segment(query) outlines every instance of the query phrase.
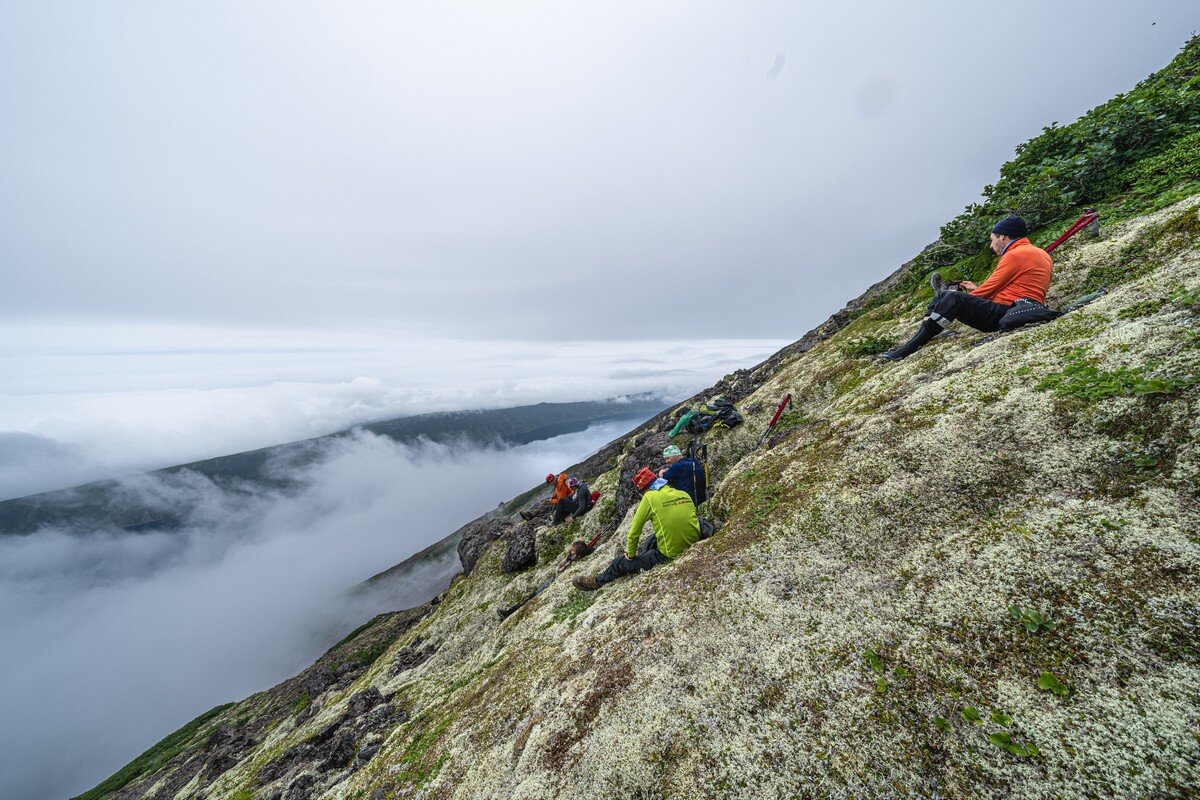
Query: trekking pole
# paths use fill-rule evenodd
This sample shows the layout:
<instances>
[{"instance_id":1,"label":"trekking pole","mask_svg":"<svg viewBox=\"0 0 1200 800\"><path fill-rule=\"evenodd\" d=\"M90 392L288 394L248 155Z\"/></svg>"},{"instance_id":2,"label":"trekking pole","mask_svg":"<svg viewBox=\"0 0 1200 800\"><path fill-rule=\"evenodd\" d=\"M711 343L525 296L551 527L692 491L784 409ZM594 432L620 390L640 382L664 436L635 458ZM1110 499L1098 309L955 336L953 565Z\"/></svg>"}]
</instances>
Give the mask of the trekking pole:
<instances>
[{"instance_id":1,"label":"trekking pole","mask_svg":"<svg viewBox=\"0 0 1200 800\"><path fill-rule=\"evenodd\" d=\"M784 412L785 409L792 399L792 395L788 392L780 403L767 428L759 439L755 449L758 449L765 441Z\"/></svg>"},{"instance_id":2,"label":"trekking pole","mask_svg":"<svg viewBox=\"0 0 1200 800\"><path fill-rule=\"evenodd\" d=\"M1074 223L1057 239L1045 248L1045 252L1050 253L1060 245L1073 236L1082 230L1090 227L1094 235L1098 235L1099 229L1099 213L1094 209L1088 209L1086 213L1082 216Z\"/></svg>"},{"instance_id":3,"label":"trekking pole","mask_svg":"<svg viewBox=\"0 0 1200 800\"><path fill-rule=\"evenodd\" d=\"M556 571L529 594L510 607L496 610L500 620L505 620L524 605L544 591L554 582L559 573ZM587 544L588 549L594 549L604 531L600 531Z\"/></svg>"}]
</instances>

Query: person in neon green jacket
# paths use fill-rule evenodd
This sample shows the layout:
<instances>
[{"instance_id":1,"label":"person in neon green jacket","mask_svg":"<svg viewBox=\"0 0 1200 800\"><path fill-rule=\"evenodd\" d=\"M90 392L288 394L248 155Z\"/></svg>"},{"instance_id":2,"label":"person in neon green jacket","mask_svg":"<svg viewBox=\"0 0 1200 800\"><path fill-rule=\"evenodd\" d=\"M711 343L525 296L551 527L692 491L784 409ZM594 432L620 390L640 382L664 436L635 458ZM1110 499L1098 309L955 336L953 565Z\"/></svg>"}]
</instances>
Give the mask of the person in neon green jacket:
<instances>
[{"instance_id":1,"label":"person in neon green jacket","mask_svg":"<svg viewBox=\"0 0 1200 800\"><path fill-rule=\"evenodd\" d=\"M671 487L647 468L643 468L633 479L635 485L643 494L629 532L625 554L614 559L605 570L596 576L588 575L576 577L572 584L581 590L592 591L622 576L636 573L666 562L682 553L701 538L701 529L695 506L687 493ZM640 543L642 532L647 520L652 522L655 535Z\"/></svg>"}]
</instances>

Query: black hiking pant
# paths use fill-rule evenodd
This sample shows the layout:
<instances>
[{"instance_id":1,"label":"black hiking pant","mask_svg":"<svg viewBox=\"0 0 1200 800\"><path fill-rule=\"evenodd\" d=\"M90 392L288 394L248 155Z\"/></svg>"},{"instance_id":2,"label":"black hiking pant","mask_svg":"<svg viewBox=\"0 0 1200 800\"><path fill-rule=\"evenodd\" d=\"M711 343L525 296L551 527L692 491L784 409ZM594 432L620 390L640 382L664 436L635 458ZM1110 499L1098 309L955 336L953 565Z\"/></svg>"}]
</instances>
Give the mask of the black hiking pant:
<instances>
[{"instance_id":1,"label":"black hiking pant","mask_svg":"<svg viewBox=\"0 0 1200 800\"><path fill-rule=\"evenodd\" d=\"M948 326L951 321L958 320L971 327L984 332L995 332L999 330L1000 319L1010 310L1011 306L998 303L960 291L945 290L938 293L928 307L929 318L943 328Z\"/></svg>"},{"instance_id":2,"label":"black hiking pant","mask_svg":"<svg viewBox=\"0 0 1200 800\"><path fill-rule=\"evenodd\" d=\"M598 585L602 586L620 577L637 573L667 562L670 560L658 550L656 538L650 537L647 541L643 541L640 545L638 555L633 559L626 558L625 554L618 555L603 572L596 576L596 581Z\"/></svg>"},{"instance_id":3,"label":"black hiking pant","mask_svg":"<svg viewBox=\"0 0 1200 800\"><path fill-rule=\"evenodd\" d=\"M551 523L553 525L558 525L568 516L575 514L578 509L578 504L573 497L567 497L560 500L554 507Z\"/></svg>"}]
</instances>

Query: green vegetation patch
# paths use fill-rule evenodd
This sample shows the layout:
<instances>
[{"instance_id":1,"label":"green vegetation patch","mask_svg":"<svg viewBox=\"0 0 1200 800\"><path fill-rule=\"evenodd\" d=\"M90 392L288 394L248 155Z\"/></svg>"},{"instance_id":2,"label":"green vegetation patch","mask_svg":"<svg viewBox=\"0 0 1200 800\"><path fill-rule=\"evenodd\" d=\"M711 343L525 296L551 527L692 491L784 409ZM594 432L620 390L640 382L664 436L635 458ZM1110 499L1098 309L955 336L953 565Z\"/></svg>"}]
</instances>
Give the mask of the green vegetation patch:
<instances>
[{"instance_id":1,"label":"green vegetation patch","mask_svg":"<svg viewBox=\"0 0 1200 800\"><path fill-rule=\"evenodd\" d=\"M437 753L433 748L441 739L454 720L452 716L441 720L428 730L423 727L430 721L426 718L420 718L411 725L417 731L400 758L401 770L398 776L400 780L418 788L426 784L437 776L448 757L445 753Z\"/></svg>"},{"instance_id":2,"label":"green vegetation patch","mask_svg":"<svg viewBox=\"0 0 1200 800\"><path fill-rule=\"evenodd\" d=\"M1019 744L1013 740L1012 735L1007 731L999 731L988 736L990 743L1019 757L1030 757L1038 755L1040 751L1037 747L1031 744Z\"/></svg>"},{"instance_id":3,"label":"green vegetation patch","mask_svg":"<svg viewBox=\"0 0 1200 800\"><path fill-rule=\"evenodd\" d=\"M350 641L354 639L360 634L370 628L389 615L387 614L380 614L369 620L352 631L328 649L324 655L331 653Z\"/></svg>"},{"instance_id":4,"label":"green vegetation patch","mask_svg":"<svg viewBox=\"0 0 1200 800\"><path fill-rule=\"evenodd\" d=\"M1051 672L1042 670L1036 683L1039 690L1052 692L1056 695L1061 696L1066 696L1070 690L1068 686L1062 682L1054 675Z\"/></svg>"},{"instance_id":5,"label":"green vegetation patch","mask_svg":"<svg viewBox=\"0 0 1200 800\"><path fill-rule=\"evenodd\" d=\"M362 667L367 668L374 664L389 648L395 640L391 638L385 638L366 647L360 648L355 651L352 657Z\"/></svg>"},{"instance_id":6,"label":"green vegetation patch","mask_svg":"<svg viewBox=\"0 0 1200 800\"><path fill-rule=\"evenodd\" d=\"M1164 306L1167 300L1160 298L1153 298L1133 304L1124 308L1119 311L1117 316L1122 319L1129 320L1141 318L1155 313Z\"/></svg>"},{"instance_id":7,"label":"green vegetation patch","mask_svg":"<svg viewBox=\"0 0 1200 800\"><path fill-rule=\"evenodd\" d=\"M841 351L847 358L866 357L885 352L893 348L897 343L895 339L885 336L868 335L853 338L841 345Z\"/></svg>"},{"instance_id":8,"label":"green vegetation patch","mask_svg":"<svg viewBox=\"0 0 1200 800\"><path fill-rule=\"evenodd\" d=\"M577 519L570 523L563 522L558 525L544 529L537 547L537 564L543 564L555 561L563 554L568 544L577 538L582 525L582 521Z\"/></svg>"},{"instance_id":9,"label":"green vegetation patch","mask_svg":"<svg viewBox=\"0 0 1200 800\"><path fill-rule=\"evenodd\" d=\"M1162 207L1200 190L1200 131L1181 138L1171 147L1158 155L1147 158L1136 164L1128 174L1132 183L1132 194L1144 204L1150 204L1147 210Z\"/></svg>"},{"instance_id":10,"label":"green vegetation patch","mask_svg":"<svg viewBox=\"0 0 1200 800\"><path fill-rule=\"evenodd\" d=\"M602 498L589 513L597 517L601 526L607 526L615 520L616 514L616 505L615 500L608 498Z\"/></svg>"},{"instance_id":11,"label":"green vegetation patch","mask_svg":"<svg viewBox=\"0 0 1200 800\"><path fill-rule=\"evenodd\" d=\"M211 709L168 736L140 755L119 771L92 789L73 800L99 800L129 784L140 777L157 771L186 749L188 745L205 724L233 706L232 702Z\"/></svg>"},{"instance_id":12,"label":"green vegetation patch","mask_svg":"<svg viewBox=\"0 0 1200 800\"><path fill-rule=\"evenodd\" d=\"M779 484L775 483L755 484L752 489L752 505L751 510L752 520L755 525L761 525L774 516L777 507L784 496L784 488Z\"/></svg>"},{"instance_id":13,"label":"green vegetation patch","mask_svg":"<svg viewBox=\"0 0 1200 800\"><path fill-rule=\"evenodd\" d=\"M596 593L585 592L572 588L565 602L561 604L555 609L551 621L542 627L550 627L560 622L567 621L573 626L577 616L587 610L597 599Z\"/></svg>"},{"instance_id":14,"label":"green vegetation patch","mask_svg":"<svg viewBox=\"0 0 1200 800\"><path fill-rule=\"evenodd\" d=\"M1180 306L1189 309L1197 307L1200 303L1200 286L1188 288L1186 287L1180 287L1174 290L1170 294L1171 300Z\"/></svg>"},{"instance_id":15,"label":"green vegetation patch","mask_svg":"<svg viewBox=\"0 0 1200 800\"><path fill-rule=\"evenodd\" d=\"M524 506L541 492L545 491L547 486L544 482L530 489L514 498L503 506L502 511L503 515L511 515Z\"/></svg>"},{"instance_id":16,"label":"green vegetation patch","mask_svg":"<svg viewBox=\"0 0 1200 800\"><path fill-rule=\"evenodd\" d=\"M1075 350L1067 356L1066 365L1061 371L1048 375L1036 385L1039 390L1049 390L1058 395L1093 401L1114 397L1130 397L1160 394L1171 394L1197 382L1196 375L1180 376L1153 375L1151 364L1141 367L1121 367L1113 371L1100 370L1081 350Z\"/></svg>"},{"instance_id":17,"label":"green vegetation patch","mask_svg":"<svg viewBox=\"0 0 1200 800\"><path fill-rule=\"evenodd\" d=\"M1036 633L1040 630L1050 631L1054 629L1055 625L1041 616L1038 612L1027 608L1022 608L1016 605L1009 605L1008 612L1011 617L1018 622L1031 634Z\"/></svg>"}]
</instances>

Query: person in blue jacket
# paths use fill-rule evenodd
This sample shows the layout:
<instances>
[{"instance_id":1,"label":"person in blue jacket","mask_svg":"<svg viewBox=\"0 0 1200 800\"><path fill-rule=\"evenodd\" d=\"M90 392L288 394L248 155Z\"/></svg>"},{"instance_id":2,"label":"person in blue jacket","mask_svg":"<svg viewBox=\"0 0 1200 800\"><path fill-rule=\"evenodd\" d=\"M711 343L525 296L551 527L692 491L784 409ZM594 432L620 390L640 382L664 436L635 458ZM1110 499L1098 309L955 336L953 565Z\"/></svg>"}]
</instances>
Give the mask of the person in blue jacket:
<instances>
[{"instance_id":1,"label":"person in blue jacket","mask_svg":"<svg viewBox=\"0 0 1200 800\"><path fill-rule=\"evenodd\" d=\"M669 485L686 493L697 507L706 500L705 469L703 464L695 458L685 458L678 446L670 445L661 452L668 465L657 474L667 481Z\"/></svg>"}]
</instances>

